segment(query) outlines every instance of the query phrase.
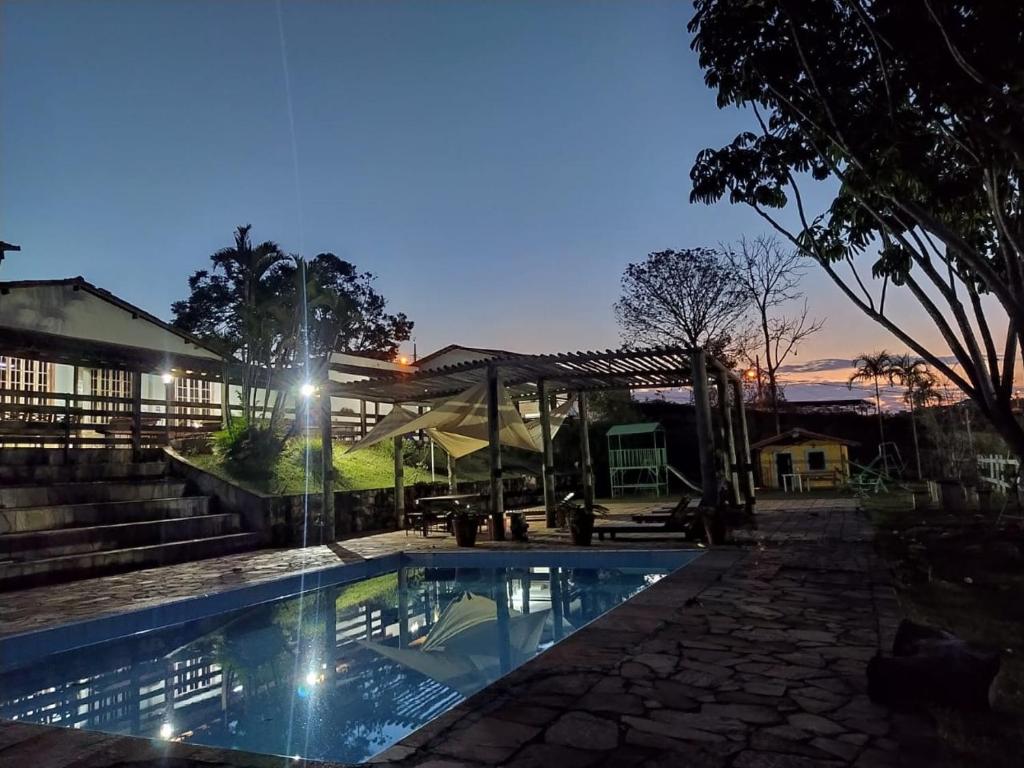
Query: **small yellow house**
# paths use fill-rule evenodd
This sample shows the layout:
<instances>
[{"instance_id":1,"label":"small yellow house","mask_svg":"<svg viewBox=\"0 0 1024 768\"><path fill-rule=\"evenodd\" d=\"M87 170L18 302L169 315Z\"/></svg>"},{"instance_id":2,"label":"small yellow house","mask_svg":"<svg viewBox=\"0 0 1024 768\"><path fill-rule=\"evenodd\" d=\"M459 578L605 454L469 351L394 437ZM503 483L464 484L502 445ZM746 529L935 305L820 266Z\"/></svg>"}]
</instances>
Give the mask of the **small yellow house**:
<instances>
[{"instance_id":1,"label":"small yellow house","mask_svg":"<svg viewBox=\"0 0 1024 768\"><path fill-rule=\"evenodd\" d=\"M840 487L849 481L850 471L848 447L859 445L856 442L799 428L795 428L752 444L751 449L758 451L758 462L761 487L788 490L805 490Z\"/></svg>"}]
</instances>

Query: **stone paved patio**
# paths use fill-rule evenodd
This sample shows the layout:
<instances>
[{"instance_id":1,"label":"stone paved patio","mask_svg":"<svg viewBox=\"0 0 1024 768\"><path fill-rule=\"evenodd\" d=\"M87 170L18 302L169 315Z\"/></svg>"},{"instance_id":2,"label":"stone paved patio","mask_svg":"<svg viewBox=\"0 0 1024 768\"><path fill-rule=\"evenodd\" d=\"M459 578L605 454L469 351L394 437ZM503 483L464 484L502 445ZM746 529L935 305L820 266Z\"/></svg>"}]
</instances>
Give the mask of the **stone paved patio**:
<instances>
[{"instance_id":1,"label":"stone paved patio","mask_svg":"<svg viewBox=\"0 0 1024 768\"><path fill-rule=\"evenodd\" d=\"M667 578L395 745L375 761L387 767L453 768L555 766L562 768L601 766L775 768L826 768L945 764L930 724L915 716L894 714L869 702L865 694L865 663L880 647L888 648L899 613L886 569L874 556L868 524L852 503L800 500L761 506L758 529L742 533L743 548L720 548ZM282 766L281 759L120 737L0 723L0 768L32 764L65 768L232 766ZM340 559L405 545L417 549L451 546L446 540L387 535L343 543ZM285 567L285 553L262 553L266 571ZM132 607L154 598L155 587L145 586L128 601ZM13 594L18 607L5 615L23 617L28 608L23 592ZM558 534L537 531L534 546L557 544ZM337 563L340 554L323 548L316 562ZM36 607L56 619L56 609L46 603ZM175 590L198 577L181 574Z\"/></svg>"}]
</instances>

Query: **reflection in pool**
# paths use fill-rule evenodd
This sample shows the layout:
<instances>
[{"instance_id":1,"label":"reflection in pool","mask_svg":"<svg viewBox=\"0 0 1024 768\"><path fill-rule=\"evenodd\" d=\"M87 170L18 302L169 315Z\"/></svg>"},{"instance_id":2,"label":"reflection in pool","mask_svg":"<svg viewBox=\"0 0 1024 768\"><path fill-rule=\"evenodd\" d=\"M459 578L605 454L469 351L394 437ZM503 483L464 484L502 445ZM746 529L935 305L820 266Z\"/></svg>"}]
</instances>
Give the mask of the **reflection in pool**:
<instances>
[{"instance_id":1,"label":"reflection in pool","mask_svg":"<svg viewBox=\"0 0 1024 768\"><path fill-rule=\"evenodd\" d=\"M2 718L158 738L264 753L353 762L363 761L655 581L672 568L650 566L595 568L537 567L470 569L408 567L358 582L322 588L306 594L62 653L0 674L0 714Z\"/></svg>"}]
</instances>

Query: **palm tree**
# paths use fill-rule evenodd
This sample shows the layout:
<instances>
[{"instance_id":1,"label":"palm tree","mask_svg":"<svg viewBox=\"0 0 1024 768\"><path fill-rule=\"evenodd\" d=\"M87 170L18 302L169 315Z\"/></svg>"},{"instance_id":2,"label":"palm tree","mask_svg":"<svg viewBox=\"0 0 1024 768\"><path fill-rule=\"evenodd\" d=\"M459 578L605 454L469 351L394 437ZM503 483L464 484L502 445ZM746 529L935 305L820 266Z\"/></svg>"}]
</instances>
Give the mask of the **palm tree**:
<instances>
[{"instance_id":1,"label":"palm tree","mask_svg":"<svg viewBox=\"0 0 1024 768\"><path fill-rule=\"evenodd\" d=\"M236 227L233 246L219 250L210 257L216 267L223 271L233 289L238 308L237 327L240 339L244 370L242 386L243 413L246 421L251 423L253 406L251 402L257 363L261 357L257 349L266 345L267 325L266 308L260 306L260 281L277 264L287 257L276 243L269 240L254 246L250 238L251 224Z\"/></svg>"},{"instance_id":2,"label":"palm tree","mask_svg":"<svg viewBox=\"0 0 1024 768\"><path fill-rule=\"evenodd\" d=\"M923 476L916 419L916 408L938 398L935 379L924 362L907 354L891 357L889 364L888 378L891 384L897 383L905 388L904 401L909 405L916 465L917 477L920 481Z\"/></svg>"},{"instance_id":3,"label":"palm tree","mask_svg":"<svg viewBox=\"0 0 1024 768\"><path fill-rule=\"evenodd\" d=\"M879 379L888 378L892 356L885 350L872 353L863 353L853 360L855 371L848 381L848 386L851 390L855 382L872 380L874 386L876 398L875 402L880 434L879 454L882 460L882 471L887 473L888 465L885 450L885 437L880 395Z\"/></svg>"}]
</instances>

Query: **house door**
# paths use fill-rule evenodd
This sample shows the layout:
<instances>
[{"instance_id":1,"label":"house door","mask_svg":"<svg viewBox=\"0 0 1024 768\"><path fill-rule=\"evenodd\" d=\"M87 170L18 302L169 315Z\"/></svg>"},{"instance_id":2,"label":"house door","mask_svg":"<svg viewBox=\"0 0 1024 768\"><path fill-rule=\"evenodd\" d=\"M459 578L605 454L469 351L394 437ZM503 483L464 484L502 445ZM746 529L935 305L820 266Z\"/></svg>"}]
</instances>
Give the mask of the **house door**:
<instances>
[{"instance_id":1,"label":"house door","mask_svg":"<svg viewBox=\"0 0 1024 768\"><path fill-rule=\"evenodd\" d=\"M793 465L792 454L788 453L776 453L776 466L777 488L784 488L783 476L793 472Z\"/></svg>"}]
</instances>

